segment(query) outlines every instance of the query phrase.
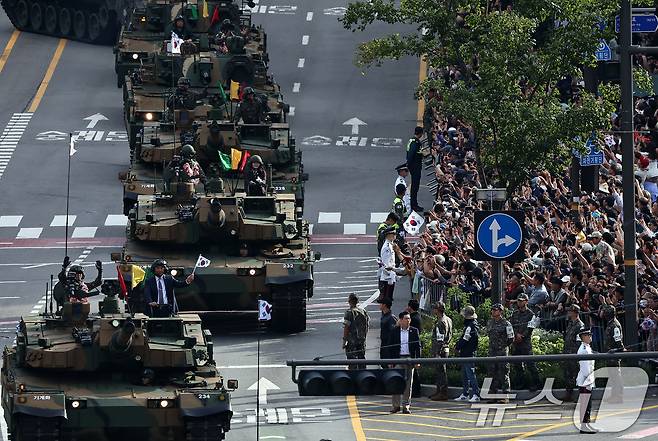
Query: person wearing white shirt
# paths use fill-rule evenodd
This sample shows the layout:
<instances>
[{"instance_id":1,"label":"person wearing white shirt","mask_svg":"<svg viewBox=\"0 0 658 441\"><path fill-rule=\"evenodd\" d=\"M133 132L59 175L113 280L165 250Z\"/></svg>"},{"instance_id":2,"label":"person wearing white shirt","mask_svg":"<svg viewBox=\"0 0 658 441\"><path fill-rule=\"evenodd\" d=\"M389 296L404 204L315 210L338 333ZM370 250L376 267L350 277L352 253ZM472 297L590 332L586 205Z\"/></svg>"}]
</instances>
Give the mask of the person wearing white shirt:
<instances>
[{"instance_id":1,"label":"person wearing white shirt","mask_svg":"<svg viewBox=\"0 0 658 441\"><path fill-rule=\"evenodd\" d=\"M393 243L396 235L396 231L394 227L388 227L383 233L385 237L385 241L380 252L379 273L379 289L380 295L378 300L382 302L385 298L392 302L396 279L395 267L396 269L395 258L395 253Z\"/></svg>"},{"instance_id":2,"label":"person wearing white shirt","mask_svg":"<svg viewBox=\"0 0 658 441\"><path fill-rule=\"evenodd\" d=\"M398 172L398 176L395 182L394 187L394 193L398 184L403 184L407 189L402 199L407 213L411 213L411 201L407 183L406 178L409 174L409 170L406 164L403 164L396 167L396 171Z\"/></svg>"},{"instance_id":3,"label":"person wearing white shirt","mask_svg":"<svg viewBox=\"0 0 658 441\"><path fill-rule=\"evenodd\" d=\"M580 408L580 434L593 434L598 432L589 425L590 421L592 391L595 380L594 378L595 360L579 360L579 371L576 380L576 385L579 389L579 397L578 401ZM577 354L592 354L591 343L593 337L590 329L584 329L578 333L582 342Z\"/></svg>"}]
</instances>

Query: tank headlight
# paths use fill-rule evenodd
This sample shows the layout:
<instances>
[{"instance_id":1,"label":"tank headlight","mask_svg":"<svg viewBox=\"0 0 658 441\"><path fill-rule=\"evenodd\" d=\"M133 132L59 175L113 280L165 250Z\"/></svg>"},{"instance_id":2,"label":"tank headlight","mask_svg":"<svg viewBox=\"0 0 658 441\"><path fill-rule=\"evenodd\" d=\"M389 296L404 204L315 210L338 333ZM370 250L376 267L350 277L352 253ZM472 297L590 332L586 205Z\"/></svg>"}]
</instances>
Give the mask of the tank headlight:
<instances>
[{"instance_id":1,"label":"tank headlight","mask_svg":"<svg viewBox=\"0 0 658 441\"><path fill-rule=\"evenodd\" d=\"M170 272L170 273L172 276L176 276L178 273L178 272L176 269L172 269Z\"/></svg>"},{"instance_id":2,"label":"tank headlight","mask_svg":"<svg viewBox=\"0 0 658 441\"><path fill-rule=\"evenodd\" d=\"M149 112L144 115L146 120L149 121L151 121L155 118L154 117L153 113Z\"/></svg>"},{"instance_id":3,"label":"tank headlight","mask_svg":"<svg viewBox=\"0 0 658 441\"><path fill-rule=\"evenodd\" d=\"M139 54L135 53L133 53L132 56L133 60L138 60L139 58Z\"/></svg>"},{"instance_id":4,"label":"tank headlight","mask_svg":"<svg viewBox=\"0 0 658 441\"><path fill-rule=\"evenodd\" d=\"M170 404L168 400L161 400L160 403L160 407L163 408L167 408L169 405Z\"/></svg>"},{"instance_id":5,"label":"tank headlight","mask_svg":"<svg viewBox=\"0 0 658 441\"><path fill-rule=\"evenodd\" d=\"M76 400L71 402L71 407L75 409L79 408L80 406L80 402Z\"/></svg>"},{"instance_id":6,"label":"tank headlight","mask_svg":"<svg viewBox=\"0 0 658 441\"><path fill-rule=\"evenodd\" d=\"M140 355L136 355L134 358L137 362L141 361L142 357Z\"/></svg>"},{"instance_id":7,"label":"tank headlight","mask_svg":"<svg viewBox=\"0 0 658 441\"><path fill-rule=\"evenodd\" d=\"M26 387L25 384L21 383L20 383L18 387L19 392L24 392L26 391Z\"/></svg>"},{"instance_id":8,"label":"tank headlight","mask_svg":"<svg viewBox=\"0 0 658 441\"><path fill-rule=\"evenodd\" d=\"M238 380L236 379L229 379L227 382L227 388L231 390L235 390L238 389Z\"/></svg>"},{"instance_id":9,"label":"tank headlight","mask_svg":"<svg viewBox=\"0 0 658 441\"><path fill-rule=\"evenodd\" d=\"M119 321L115 319L116 320L112 320L111 324L114 328L118 328L120 323Z\"/></svg>"},{"instance_id":10,"label":"tank headlight","mask_svg":"<svg viewBox=\"0 0 658 441\"><path fill-rule=\"evenodd\" d=\"M232 234L234 237L237 233L237 231L233 229L230 231L231 236Z\"/></svg>"},{"instance_id":11,"label":"tank headlight","mask_svg":"<svg viewBox=\"0 0 658 441\"><path fill-rule=\"evenodd\" d=\"M256 275L256 269L252 268L250 269L249 270L249 275L252 276Z\"/></svg>"}]
</instances>

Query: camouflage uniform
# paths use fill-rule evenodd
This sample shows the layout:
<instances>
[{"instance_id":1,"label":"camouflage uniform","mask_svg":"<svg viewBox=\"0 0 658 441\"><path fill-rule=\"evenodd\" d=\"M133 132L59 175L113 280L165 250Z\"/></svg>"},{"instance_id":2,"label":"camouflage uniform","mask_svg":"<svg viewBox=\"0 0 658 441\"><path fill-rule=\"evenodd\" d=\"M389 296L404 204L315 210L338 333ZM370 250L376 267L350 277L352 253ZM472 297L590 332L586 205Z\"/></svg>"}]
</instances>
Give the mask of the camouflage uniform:
<instances>
[{"instance_id":1,"label":"camouflage uniform","mask_svg":"<svg viewBox=\"0 0 658 441\"><path fill-rule=\"evenodd\" d=\"M253 93L253 98L249 99L249 93L245 92L245 95L238 108L234 116L234 122L238 122L241 117L245 124L261 124L264 120L264 114L268 111L261 100L260 97Z\"/></svg>"},{"instance_id":2,"label":"camouflage uniform","mask_svg":"<svg viewBox=\"0 0 658 441\"><path fill-rule=\"evenodd\" d=\"M564 345L563 354L576 354L582 342L578 333L586 327L580 318L576 320L569 320L566 329L564 339ZM576 379L579 369L579 365L578 361L566 361L564 364L567 396L571 397L573 389L576 383Z\"/></svg>"},{"instance_id":3,"label":"camouflage uniform","mask_svg":"<svg viewBox=\"0 0 658 441\"><path fill-rule=\"evenodd\" d=\"M606 323L604 334L604 352L620 352L624 350L622 326L615 316L615 308L611 305L607 305L603 307L604 319ZM623 388L621 379L620 364L620 360L608 360L607 366L611 368L610 379L612 390L612 395L613 399L620 399L623 395Z\"/></svg>"},{"instance_id":4,"label":"camouflage uniform","mask_svg":"<svg viewBox=\"0 0 658 441\"><path fill-rule=\"evenodd\" d=\"M514 335L521 334L522 337L520 341L513 341L511 349L512 355L532 355L532 339L533 325L531 322L535 316L533 312L526 307L524 310L516 309L512 315L510 321L513 327ZM514 377L519 383L519 389L525 389L525 370L529 371L531 378L530 390L534 391L538 386L540 381L538 371L535 362L526 362L524 363L514 363Z\"/></svg>"},{"instance_id":5,"label":"camouflage uniform","mask_svg":"<svg viewBox=\"0 0 658 441\"><path fill-rule=\"evenodd\" d=\"M432 356L435 357L447 358L449 354L449 342L451 341L453 333L453 324L451 318L444 314L442 317L436 319L432 333ZM437 395L445 395L445 399L447 399L447 386L448 388L447 377L446 364L439 364L437 368L436 384L437 388Z\"/></svg>"},{"instance_id":6,"label":"camouflage uniform","mask_svg":"<svg viewBox=\"0 0 658 441\"><path fill-rule=\"evenodd\" d=\"M489 337L489 343L488 356L509 356L509 346L512 342L514 333L511 323L502 317L498 320L490 319L487 325L487 334ZM498 389L502 389L504 393L510 390L510 367L509 363L490 363L488 375L492 377L492 393L497 393Z\"/></svg>"},{"instance_id":7,"label":"camouflage uniform","mask_svg":"<svg viewBox=\"0 0 658 441\"><path fill-rule=\"evenodd\" d=\"M367 313L364 309L354 306L347 310L344 315L343 323L349 330L345 347L346 355L347 359L365 359L365 351L366 339L369 323L369 317ZM349 366L350 369L365 369L366 365Z\"/></svg>"}]
</instances>

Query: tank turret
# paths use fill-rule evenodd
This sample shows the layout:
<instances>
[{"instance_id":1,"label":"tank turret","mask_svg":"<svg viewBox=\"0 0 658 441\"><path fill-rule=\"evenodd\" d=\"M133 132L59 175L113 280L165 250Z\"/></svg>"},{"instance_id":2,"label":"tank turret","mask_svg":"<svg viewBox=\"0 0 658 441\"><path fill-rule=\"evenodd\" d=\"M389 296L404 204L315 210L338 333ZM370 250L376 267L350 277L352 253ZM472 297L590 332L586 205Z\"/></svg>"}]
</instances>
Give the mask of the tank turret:
<instances>
[{"instance_id":1,"label":"tank turret","mask_svg":"<svg viewBox=\"0 0 658 441\"><path fill-rule=\"evenodd\" d=\"M2 380L4 417L9 431L16 439L30 439L35 426L55 434L100 430L118 437L121 429L127 431L123 436L144 438L170 436L174 439L188 439L191 432L203 426L203 439L223 439L230 428L231 416L230 392L237 387L237 381L229 380L225 383L217 370L213 357L212 334L202 328L200 317L194 314L182 314L167 318L152 318L140 313L130 314L113 308L116 297L113 292L104 298L105 311L89 312L90 304L64 302L61 315L45 314L24 317L17 328L16 344L3 350ZM95 426L95 415L103 415L103 420ZM76 313L76 309L87 313L83 317Z\"/></svg>"}]
</instances>

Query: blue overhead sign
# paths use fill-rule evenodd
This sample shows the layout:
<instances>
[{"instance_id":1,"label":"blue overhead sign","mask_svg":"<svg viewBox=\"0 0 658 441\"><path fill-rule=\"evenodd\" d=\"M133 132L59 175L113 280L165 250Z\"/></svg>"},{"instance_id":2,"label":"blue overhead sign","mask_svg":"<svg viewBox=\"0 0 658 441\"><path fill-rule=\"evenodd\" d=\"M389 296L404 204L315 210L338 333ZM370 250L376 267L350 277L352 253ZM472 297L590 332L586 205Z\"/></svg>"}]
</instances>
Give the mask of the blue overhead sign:
<instances>
[{"instance_id":1,"label":"blue overhead sign","mask_svg":"<svg viewBox=\"0 0 658 441\"><path fill-rule=\"evenodd\" d=\"M475 212L476 249L475 258L479 260L504 260L512 258L517 252L522 251L524 215L522 211L508 211L504 212Z\"/></svg>"},{"instance_id":2,"label":"blue overhead sign","mask_svg":"<svg viewBox=\"0 0 658 441\"><path fill-rule=\"evenodd\" d=\"M612 53L611 49L608 44L604 39L600 39L595 54L597 61L608 61L612 60Z\"/></svg>"},{"instance_id":3,"label":"blue overhead sign","mask_svg":"<svg viewBox=\"0 0 658 441\"><path fill-rule=\"evenodd\" d=\"M589 138L585 145L585 154L581 154L578 150L574 150L574 155L579 158L581 167L587 166L602 165L604 161L604 154L599 148L596 142L595 138Z\"/></svg>"},{"instance_id":4,"label":"blue overhead sign","mask_svg":"<svg viewBox=\"0 0 658 441\"><path fill-rule=\"evenodd\" d=\"M658 30L658 17L653 14L640 14L632 16L632 33L652 33ZM615 32L619 33L620 25L620 17L616 15L615 22Z\"/></svg>"}]
</instances>

